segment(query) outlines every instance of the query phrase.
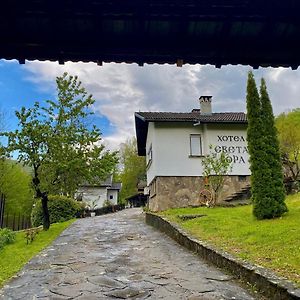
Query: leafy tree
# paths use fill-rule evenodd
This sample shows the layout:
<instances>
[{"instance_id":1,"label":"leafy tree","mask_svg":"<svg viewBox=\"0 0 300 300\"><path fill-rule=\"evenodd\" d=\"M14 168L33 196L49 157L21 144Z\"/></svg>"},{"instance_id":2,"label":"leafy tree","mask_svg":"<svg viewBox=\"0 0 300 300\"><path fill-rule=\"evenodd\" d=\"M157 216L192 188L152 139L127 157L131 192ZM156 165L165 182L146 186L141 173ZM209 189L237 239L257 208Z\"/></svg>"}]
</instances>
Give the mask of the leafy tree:
<instances>
[{"instance_id":1,"label":"leafy tree","mask_svg":"<svg viewBox=\"0 0 300 300\"><path fill-rule=\"evenodd\" d=\"M5 206L5 214L11 215L20 213L24 215L30 216L33 203L33 191L31 187L31 175L26 172L22 166L13 161L3 159L0 163L0 193L4 194L6 199Z\"/></svg>"},{"instance_id":2,"label":"leafy tree","mask_svg":"<svg viewBox=\"0 0 300 300\"><path fill-rule=\"evenodd\" d=\"M120 194L120 199L124 202L126 198L135 194L138 192L137 188L137 184L141 181L146 180L146 162L145 157L138 156L137 151L137 146L135 137L127 140L124 144L121 145L120 154L120 162L122 166L122 169L118 177L122 182L122 188Z\"/></svg>"},{"instance_id":3,"label":"leafy tree","mask_svg":"<svg viewBox=\"0 0 300 300\"><path fill-rule=\"evenodd\" d=\"M300 110L299 108L287 113L283 113L278 116L275 121L276 126L278 131L278 136L282 155L282 159L285 169L285 176L288 180L290 178L294 181L298 180L300 175Z\"/></svg>"},{"instance_id":4,"label":"leafy tree","mask_svg":"<svg viewBox=\"0 0 300 300\"><path fill-rule=\"evenodd\" d=\"M54 101L46 101L46 105L42 106L37 101L32 108L27 109L23 107L16 115L19 120L20 129L13 132L5 133L8 138L8 152L19 151L18 159L33 169L32 183L37 197L41 199L44 219L43 226L46 231L50 226L50 221L48 207L48 194L53 192L72 195L80 184L86 181L104 180L112 170L117 162L117 153L104 150L104 146L99 144L101 139L100 132L95 126L89 126L87 122L88 116L92 114L90 108L94 101L93 96L88 94L77 77L70 76L66 73L56 79L58 98Z\"/></svg>"},{"instance_id":5,"label":"leafy tree","mask_svg":"<svg viewBox=\"0 0 300 300\"><path fill-rule=\"evenodd\" d=\"M222 152L219 154L212 152L203 158L201 162L203 166L203 174L208 180L209 185L213 191L213 203L215 204L222 189L224 185L226 176L231 172L232 168L232 163L226 153ZM210 146L211 151L213 146Z\"/></svg>"},{"instance_id":6,"label":"leafy tree","mask_svg":"<svg viewBox=\"0 0 300 300\"><path fill-rule=\"evenodd\" d=\"M282 205L282 192L280 183L277 182L283 179L279 172L276 168L279 164L274 162L279 157L275 155L274 160L269 157L276 152L276 146L274 124L272 109L270 101L266 90L266 86L264 80L262 80L261 89L261 97L259 96L254 77L252 72L249 72L247 86L247 115L248 121L247 136L248 146L250 157L251 183L251 188L253 207L253 214L258 219L273 218L282 215L285 211L285 204ZM278 174L279 179L275 178Z\"/></svg>"}]
</instances>

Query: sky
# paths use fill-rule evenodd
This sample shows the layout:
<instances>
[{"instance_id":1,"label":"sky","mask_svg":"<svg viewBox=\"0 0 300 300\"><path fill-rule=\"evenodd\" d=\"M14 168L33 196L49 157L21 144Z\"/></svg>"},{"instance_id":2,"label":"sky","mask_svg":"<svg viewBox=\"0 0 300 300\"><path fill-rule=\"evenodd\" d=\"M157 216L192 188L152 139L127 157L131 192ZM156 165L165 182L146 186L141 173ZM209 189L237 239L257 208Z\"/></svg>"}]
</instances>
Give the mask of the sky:
<instances>
[{"instance_id":1,"label":"sky","mask_svg":"<svg viewBox=\"0 0 300 300\"><path fill-rule=\"evenodd\" d=\"M93 109L95 113L93 120L102 132L102 139L107 148L113 150L118 149L119 145L135 135L134 116L134 111L162 111L187 112L199 107L198 99L202 95L213 95L212 104L213 112L235 112L246 111L246 88L247 74L251 67L247 66L224 66L218 69L210 65L185 65L181 68L174 65L145 65L141 67L135 64L123 64L109 63L99 66L94 63L74 63L70 62L60 65L56 62L27 61L23 66L14 60L8 61L0 59L0 111L4 112L5 116L6 130L13 130L17 128L17 120L14 112L24 106L28 108L32 106L35 101L43 102L47 100L52 100L56 98L55 77L67 72L71 75L77 75L88 92L94 95L95 103ZM261 77L265 78L275 114L288 111L295 108L300 107L300 70L292 70L288 68L260 68L254 72L258 87Z\"/></svg>"}]
</instances>

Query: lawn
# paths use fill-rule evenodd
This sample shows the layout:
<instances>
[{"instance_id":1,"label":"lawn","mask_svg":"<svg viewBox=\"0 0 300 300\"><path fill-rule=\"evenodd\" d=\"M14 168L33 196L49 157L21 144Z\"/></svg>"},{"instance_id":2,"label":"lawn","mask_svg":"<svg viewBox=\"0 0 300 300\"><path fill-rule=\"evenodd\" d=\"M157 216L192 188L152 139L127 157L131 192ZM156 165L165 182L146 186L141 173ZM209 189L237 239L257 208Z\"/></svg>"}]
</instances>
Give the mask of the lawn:
<instances>
[{"instance_id":1,"label":"lawn","mask_svg":"<svg viewBox=\"0 0 300 300\"><path fill-rule=\"evenodd\" d=\"M26 245L25 233L21 231L16 233L16 241L12 244L5 246L0 252L0 287L10 278L15 274L34 256L47 246L65 229L75 220L71 220L61 223L52 224L48 231L41 231L36 237L34 241L30 244Z\"/></svg>"},{"instance_id":2,"label":"lawn","mask_svg":"<svg viewBox=\"0 0 300 300\"><path fill-rule=\"evenodd\" d=\"M241 206L233 208L220 208L222 207L210 208L203 207L197 208L191 208L173 209L160 213L171 221L175 222L188 232L201 240L206 241L238 257L273 270L277 274L285 277L294 282L300 287L300 193L287 197L286 203L290 211L282 217L277 219L257 221L252 215L252 206ZM206 214L206 216L186 221L181 221L177 215L187 215L189 214Z\"/></svg>"}]
</instances>

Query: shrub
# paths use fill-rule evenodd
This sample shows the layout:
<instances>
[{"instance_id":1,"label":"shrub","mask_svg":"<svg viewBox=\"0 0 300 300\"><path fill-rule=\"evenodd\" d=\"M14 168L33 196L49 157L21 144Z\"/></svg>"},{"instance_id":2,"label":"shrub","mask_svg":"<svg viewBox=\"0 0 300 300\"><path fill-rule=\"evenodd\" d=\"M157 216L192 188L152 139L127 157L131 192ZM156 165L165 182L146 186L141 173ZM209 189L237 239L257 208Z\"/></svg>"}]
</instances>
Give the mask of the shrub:
<instances>
[{"instance_id":1,"label":"shrub","mask_svg":"<svg viewBox=\"0 0 300 300\"><path fill-rule=\"evenodd\" d=\"M54 223L63 222L69 220L73 218L82 216L84 209L84 205L82 202L78 202L70 198L64 196L56 195L50 195L49 197L48 206L50 218L50 223ZM38 201L35 206L32 212L31 221L32 219L32 225L36 227L43 224L43 217L42 206L41 201Z\"/></svg>"},{"instance_id":2,"label":"shrub","mask_svg":"<svg viewBox=\"0 0 300 300\"><path fill-rule=\"evenodd\" d=\"M0 250L6 245L14 242L16 234L12 230L5 228L4 229L0 229Z\"/></svg>"}]
</instances>

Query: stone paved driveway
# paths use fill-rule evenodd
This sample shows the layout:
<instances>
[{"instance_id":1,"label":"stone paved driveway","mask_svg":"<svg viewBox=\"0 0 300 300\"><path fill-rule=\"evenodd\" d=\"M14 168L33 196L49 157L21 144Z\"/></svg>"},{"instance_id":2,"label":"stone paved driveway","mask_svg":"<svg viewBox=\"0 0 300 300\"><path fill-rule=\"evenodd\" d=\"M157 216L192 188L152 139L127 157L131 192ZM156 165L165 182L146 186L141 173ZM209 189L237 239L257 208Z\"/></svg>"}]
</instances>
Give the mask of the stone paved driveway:
<instances>
[{"instance_id":1,"label":"stone paved driveway","mask_svg":"<svg viewBox=\"0 0 300 300\"><path fill-rule=\"evenodd\" d=\"M55 242L28 263L18 276L0 291L0 299L117 299L188 299L192 300L201 299L231 299L244 300L253 299L247 292L240 287L228 276L203 261L177 244L173 240L144 224L144 217L140 209L129 209L114 214L78 220L69 228L61 234Z\"/></svg>"}]
</instances>

